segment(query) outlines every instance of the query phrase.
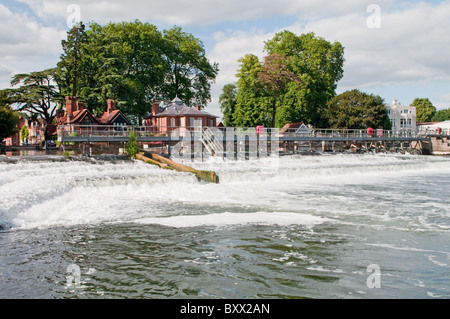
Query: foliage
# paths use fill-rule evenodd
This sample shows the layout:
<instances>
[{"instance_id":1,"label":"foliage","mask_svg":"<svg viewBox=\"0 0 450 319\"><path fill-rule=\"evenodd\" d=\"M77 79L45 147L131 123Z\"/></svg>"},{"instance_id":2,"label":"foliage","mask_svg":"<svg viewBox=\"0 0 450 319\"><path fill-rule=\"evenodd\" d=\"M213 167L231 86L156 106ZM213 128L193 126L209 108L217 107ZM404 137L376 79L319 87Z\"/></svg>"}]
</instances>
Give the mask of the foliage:
<instances>
[{"instance_id":1,"label":"foliage","mask_svg":"<svg viewBox=\"0 0 450 319\"><path fill-rule=\"evenodd\" d=\"M22 126L21 131L20 130L22 142L26 141L25 140L29 135L29 131L27 126L26 125Z\"/></svg>"},{"instance_id":2,"label":"foliage","mask_svg":"<svg viewBox=\"0 0 450 319\"><path fill-rule=\"evenodd\" d=\"M241 63L239 72L237 75L239 79L237 83L238 90L236 96L236 103L235 110L233 114L233 122L235 126L242 127L254 127L259 125L270 126L272 117L270 115L268 106L272 104L270 98L265 93L263 84L258 80L258 76L262 69L262 65L259 61L257 56L248 53L245 57L240 59L239 62Z\"/></svg>"},{"instance_id":3,"label":"foliage","mask_svg":"<svg viewBox=\"0 0 450 319\"><path fill-rule=\"evenodd\" d=\"M448 109L440 110L436 112L431 121L434 122L439 122L446 121L450 120L450 108Z\"/></svg>"},{"instance_id":4,"label":"foliage","mask_svg":"<svg viewBox=\"0 0 450 319\"><path fill-rule=\"evenodd\" d=\"M217 64L208 62L202 42L191 34L183 32L178 26L162 33L154 25L137 21L132 22L112 23L103 26L92 22L86 32L82 23L69 31L66 40L62 42L64 53L58 66L61 70L60 84L64 93L72 92L85 102L91 112L105 111L107 99L117 100L119 109L137 122L150 111L152 101L172 100L176 95L187 104L197 103L206 104L211 100L210 91L211 85L218 73Z\"/></svg>"},{"instance_id":5,"label":"foliage","mask_svg":"<svg viewBox=\"0 0 450 319\"><path fill-rule=\"evenodd\" d=\"M282 31L265 43L265 50L268 54L264 63L259 62L256 56L249 54L239 60L241 64L237 75L239 79L237 84L238 88L236 106L233 116L235 125L261 125L281 127L285 124L291 122L304 122L317 127L327 127L328 123L324 113L328 101L336 95L335 91L339 80L343 77L344 47L338 42L331 43L313 33L303 34L298 36L290 31Z\"/></svg>"},{"instance_id":6,"label":"foliage","mask_svg":"<svg viewBox=\"0 0 450 319\"><path fill-rule=\"evenodd\" d=\"M317 36L313 33L302 34L298 36L289 31L283 31L273 36L275 37L265 43L265 49L269 54L278 53L283 55L289 57L289 65L293 73L300 77L304 85L298 86L289 85L288 91L284 95L283 106L292 109L282 112L291 116L296 116L296 122L304 122L312 125L316 127L326 127L329 125L323 115L325 109L328 101L336 95L335 91L339 80L343 78L344 49L342 45L338 42L331 43L321 37ZM281 126L285 122L291 122L292 118L289 120L280 118Z\"/></svg>"},{"instance_id":7,"label":"foliage","mask_svg":"<svg viewBox=\"0 0 450 319\"><path fill-rule=\"evenodd\" d=\"M134 131L129 134L129 140L127 144L126 143L126 148L127 154L131 156L134 159L136 159L136 155L139 153L139 149L138 134Z\"/></svg>"},{"instance_id":8,"label":"foliage","mask_svg":"<svg viewBox=\"0 0 450 319\"><path fill-rule=\"evenodd\" d=\"M347 91L330 100L325 114L332 128L339 129L366 129L370 127L375 129L382 128L386 130L391 130L391 124L384 104L384 100L379 96L374 95L361 92L355 89L356 90Z\"/></svg>"},{"instance_id":9,"label":"foliage","mask_svg":"<svg viewBox=\"0 0 450 319\"><path fill-rule=\"evenodd\" d=\"M258 79L264 86L272 98L272 127L276 127L277 101L278 97L285 89L288 83L296 82L299 86L302 82L298 76L289 69L288 62L289 59L285 56L277 53L273 53L265 58L264 63L262 66L261 71L258 75Z\"/></svg>"},{"instance_id":10,"label":"foliage","mask_svg":"<svg viewBox=\"0 0 450 319\"><path fill-rule=\"evenodd\" d=\"M230 84L226 84L223 88L222 93L219 98L220 109L223 114L223 124L228 127L234 126L233 119L233 115L235 111L236 103L237 86L234 82Z\"/></svg>"},{"instance_id":11,"label":"foliage","mask_svg":"<svg viewBox=\"0 0 450 319\"><path fill-rule=\"evenodd\" d=\"M411 106L415 106L416 110L417 122L430 122L435 114L436 113L436 109L428 98L417 98L412 102Z\"/></svg>"},{"instance_id":12,"label":"foliage","mask_svg":"<svg viewBox=\"0 0 450 319\"><path fill-rule=\"evenodd\" d=\"M10 106L0 104L0 144L5 138L9 137L18 132L17 127L17 126L19 122L19 115L9 107Z\"/></svg>"},{"instance_id":13,"label":"foliage","mask_svg":"<svg viewBox=\"0 0 450 319\"><path fill-rule=\"evenodd\" d=\"M23 111L28 112L32 115L40 115L47 124L51 124L55 116L56 108L57 104L55 102L61 98L59 88L55 82L57 69L54 68L28 74L16 74L11 81L12 86L21 86L8 90L10 103L19 103L18 111Z\"/></svg>"}]
</instances>

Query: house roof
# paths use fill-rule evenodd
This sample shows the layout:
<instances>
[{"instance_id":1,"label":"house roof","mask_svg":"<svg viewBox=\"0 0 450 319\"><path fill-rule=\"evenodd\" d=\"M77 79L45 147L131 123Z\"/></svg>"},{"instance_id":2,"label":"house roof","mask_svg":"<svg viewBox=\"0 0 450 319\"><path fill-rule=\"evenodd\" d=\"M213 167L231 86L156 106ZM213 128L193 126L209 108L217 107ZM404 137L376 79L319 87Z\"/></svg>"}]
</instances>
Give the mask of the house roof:
<instances>
[{"instance_id":1,"label":"house roof","mask_svg":"<svg viewBox=\"0 0 450 319\"><path fill-rule=\"evenodd\" d=\"M158 117L163 117L174 116L174 117L181 116L179 117L188 116L205 116L213 118L218 118L218 117L204 111L200 111L192 107L185 105L177 96L171 103L170 105L163 109L160 109L158 114L154 115L150 115L145 118Z\"/></svg>"},{"instance_id":2,"label":"house roof","mask_svg":"<svg viewBox=\"0 0 450 319\"><path fill-rule=\"evenodd\" d=\"M118 117L122 115L123 118L130 124L130 123L126 117L121 114L123 113L119 110L114 110L110 112L104 112L101 116L97 117L97 119L101 124L105 124L107 125L113 123Z\"/></svg>"}]
</instances>

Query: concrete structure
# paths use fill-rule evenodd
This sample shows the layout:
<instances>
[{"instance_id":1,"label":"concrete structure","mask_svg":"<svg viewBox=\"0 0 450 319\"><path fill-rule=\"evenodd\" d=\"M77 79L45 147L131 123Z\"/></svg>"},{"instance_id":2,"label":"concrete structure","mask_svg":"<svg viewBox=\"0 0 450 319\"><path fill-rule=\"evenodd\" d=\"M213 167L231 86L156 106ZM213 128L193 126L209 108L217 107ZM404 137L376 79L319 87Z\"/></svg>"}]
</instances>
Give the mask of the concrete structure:
<instances>
[{"instance_id":1,"label":"concrete structure","mask_svg":"<svg viewBox=\"0 0 450 319\"><path fill-rule=\"evenodd\" d=\"M403 134L407 136L411 136L415 135L417 130L417 126L416 107L410 106L406 106L402 105L395 99L392 104L386 104L387 111L392 125L392 132L395 134Z\"/></svg>"},{"instance_id":2,"label":"concrete structure","mask_svg":"<svg viewBox=\"0 0 450 319\"><path fill-rule=\"evenodd\" d=\"M190 107L185 105L179 98L175 98L167 107L161 107L159 103L154 103L152 106L152 113L144 118L144 125L150 128L150 131L157 132L157 133L170 132L177 128L190 130L195 128L208 127L216 127L216 122L218 117L201 110L200 106Z\"/></svg>"}]
</instances>

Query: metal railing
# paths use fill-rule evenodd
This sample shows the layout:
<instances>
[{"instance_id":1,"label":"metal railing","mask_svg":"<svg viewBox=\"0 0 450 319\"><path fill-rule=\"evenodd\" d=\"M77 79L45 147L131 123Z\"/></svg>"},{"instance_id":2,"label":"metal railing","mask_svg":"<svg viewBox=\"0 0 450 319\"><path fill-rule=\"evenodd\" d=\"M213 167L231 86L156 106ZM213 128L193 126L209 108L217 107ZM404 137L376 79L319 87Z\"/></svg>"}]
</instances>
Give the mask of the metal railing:
<instances>
[{"instance_id":1,"label":"metal railing","mask_svg":"<svg viewBox=\"0 0 450 319\"><path fill-rule=\"evenodd\" d=\"M166 126L162 127L140 126L125 126L85 125L59 125L57 131L59 141L69 138L83 137L128 138L131 132L135 132L140 137L153 137L157 138L164 137L177 137L184 136L191 133L201 139L206 129L210 135L220 131L224 136L228 135L241 136L247 135L256 136L269 136L283 138L342 138L349 139L353 138L357 139L364 138L415 138L424 137L431 134L437 134L437 132L428 130L426 132L422 131L417 132L407 131L374 130L372 135L365 130L321 129L314 129L308 132L291 129L266 128L257 130L256 128L210 127L180 127ZM449 130L442 130L441 135L450 134Z\"/></svg>"}]
</instances>

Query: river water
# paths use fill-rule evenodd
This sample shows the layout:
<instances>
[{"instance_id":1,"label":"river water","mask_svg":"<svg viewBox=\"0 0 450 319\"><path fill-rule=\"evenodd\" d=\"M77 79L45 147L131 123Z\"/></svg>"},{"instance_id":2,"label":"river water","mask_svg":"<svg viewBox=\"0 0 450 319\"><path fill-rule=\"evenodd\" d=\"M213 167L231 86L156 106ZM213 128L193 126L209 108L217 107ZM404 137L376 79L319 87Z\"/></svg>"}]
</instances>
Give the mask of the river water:
<instances>
[{"instance_id":1,"label":"river water","mask_svg":"<svg viewBox=\"0 0 450 319\"><path fill-rule=\"evenodd\" d=\"M340 154L316 156L291 156L238 162L217 160L188 163L195 168L217 171L221 184L200 183L192 174L164 170L141 162L89 160L65 160L59 156L36 159L23 158L13 161L0 160L0 298L306 298L376 299L381 298L450 298L450 158L391 154Z\"/></svg>"}]
</instances>

